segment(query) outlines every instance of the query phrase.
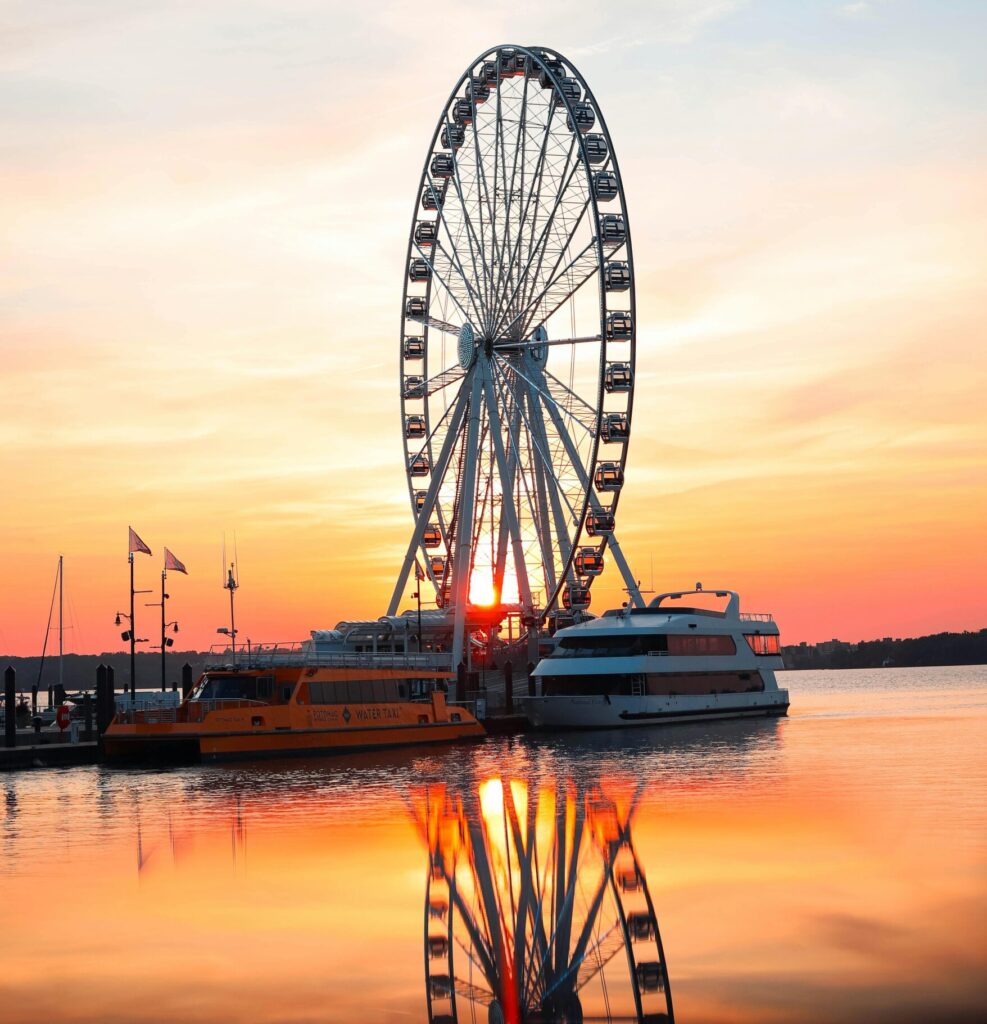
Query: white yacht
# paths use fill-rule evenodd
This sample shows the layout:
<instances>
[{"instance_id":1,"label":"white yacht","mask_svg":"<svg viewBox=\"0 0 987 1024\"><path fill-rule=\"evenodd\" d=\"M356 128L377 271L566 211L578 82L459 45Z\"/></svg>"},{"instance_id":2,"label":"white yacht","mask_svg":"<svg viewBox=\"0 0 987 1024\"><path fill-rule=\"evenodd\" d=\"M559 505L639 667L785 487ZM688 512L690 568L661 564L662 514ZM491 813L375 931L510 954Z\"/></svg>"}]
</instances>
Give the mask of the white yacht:
<instances>
[{"instance_id":1,"label":"white yacht","mask_svg":"<svg viewBox=\"0 0 987 1024\"><path fill-rule=\"evenodd\" d=\"M533 726L549 728L608 728L725 718L785 715L789 705L788 691L778 688L774 672L782 668L779 629L769 614L741 613L739 594L729 590L704 591L699 583L694 590L660 594L646 607L620 609L558 631L554 653L541 660L534 671L537 695L523 699L526 713ZM721 611L699 606L712 596L726 602Z\"/></svg>"}]
</instances>

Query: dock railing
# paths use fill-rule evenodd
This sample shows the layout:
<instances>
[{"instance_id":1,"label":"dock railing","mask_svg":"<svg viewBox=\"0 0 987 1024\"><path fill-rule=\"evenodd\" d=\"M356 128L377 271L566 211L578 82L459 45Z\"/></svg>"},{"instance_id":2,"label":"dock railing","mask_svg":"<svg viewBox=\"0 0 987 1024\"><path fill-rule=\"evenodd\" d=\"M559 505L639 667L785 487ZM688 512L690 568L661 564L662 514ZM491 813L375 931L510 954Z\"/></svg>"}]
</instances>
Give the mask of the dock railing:
<instances>
[{"instance_id":1,"label":"dock railing","mask_svg":"<svg viewBox=\"0 0 987 1024\"><path fill-rule=\"evenodd\" d=\"M255 645L236 649L236 667L251 669L285 666L316 667L413 669L420 671L452 672L451 654L432 652L390 652L322 650L310 641ZM233 651L227 646L211 649L207 668L230 668L234 663Z\"/></svg>"}]
</instances>

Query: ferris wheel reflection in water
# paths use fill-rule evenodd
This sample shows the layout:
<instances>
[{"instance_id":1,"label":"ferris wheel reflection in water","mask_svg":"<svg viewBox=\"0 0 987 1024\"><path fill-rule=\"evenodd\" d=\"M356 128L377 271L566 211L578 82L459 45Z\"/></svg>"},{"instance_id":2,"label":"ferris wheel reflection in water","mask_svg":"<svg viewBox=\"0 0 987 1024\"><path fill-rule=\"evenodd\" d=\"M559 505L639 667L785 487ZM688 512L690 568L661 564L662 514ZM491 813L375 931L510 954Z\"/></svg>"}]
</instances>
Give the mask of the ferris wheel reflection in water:
<instances>
[{"instance_id":1,"label":"ferris wheel reflection in water","mask_svg":"<svg viewBox=\"0 0 987 1024\"><path fill-rule=\"evenodd\" d=\"M516 1024L635 1021L647 1024L673 1020L672 1000L657 919L645 875L632 843L631 825L641 788L614 797L596 784L573 782L563 785L491 778L477 786L430 785L413 796L413 814L429 854L424 917L425 982L429 1024L482 1021Z\"/></svg>"}]
</instances>

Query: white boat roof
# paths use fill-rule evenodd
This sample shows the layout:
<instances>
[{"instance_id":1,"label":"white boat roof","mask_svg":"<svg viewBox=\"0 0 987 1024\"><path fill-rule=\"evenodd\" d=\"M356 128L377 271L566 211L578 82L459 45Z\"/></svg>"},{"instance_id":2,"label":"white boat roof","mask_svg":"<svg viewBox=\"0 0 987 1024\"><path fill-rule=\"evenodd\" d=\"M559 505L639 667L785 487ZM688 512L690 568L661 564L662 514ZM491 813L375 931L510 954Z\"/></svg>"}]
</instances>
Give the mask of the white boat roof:
<instances>
[{"instance_id":1,"label":"white boat roof","mask_svg":"<svg viewBox=\"0 0 987 1024\"><path fill-rule=\"evenodd\" d=\"M756 631L774 633L778 631L772 616L766 613L744 614L740 613L740 598L738 592L726 589L705 589L699 583L693 590L671 591L657 595L646 607L629 607L605 611L601 616L558 631L557 636L562 637L577 632L582 635L602 635L615 632L642 633L664 632L668 627L680 625L683 617L694 618L699 629L721 631L725 626L736 627L742 623L746 626L756 623ZM723 611L691 605L674 605L666 602L679 601L694 595L710 595L727 599L727 605Z\"/></svg>"}]
</instances>

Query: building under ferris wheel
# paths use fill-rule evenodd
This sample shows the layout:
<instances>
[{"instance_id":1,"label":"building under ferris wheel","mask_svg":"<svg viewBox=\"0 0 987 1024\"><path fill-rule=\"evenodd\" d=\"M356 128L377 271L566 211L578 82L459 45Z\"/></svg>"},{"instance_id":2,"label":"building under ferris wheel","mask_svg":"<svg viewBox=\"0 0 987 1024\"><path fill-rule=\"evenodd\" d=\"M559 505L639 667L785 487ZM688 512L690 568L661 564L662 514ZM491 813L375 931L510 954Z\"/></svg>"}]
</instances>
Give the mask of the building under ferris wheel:
<instances>
[{"instance_id":1,"label":"building under ferris wheel","mask_svg":"<svg viewBox=\"0 0 987 1024\"><path fill-rule=\"evenodd\" d=\"M438 616L448 630L453 666L468 657L466 638L477 628L489 628L509 613L517 614L531 639L547 624L578 616L590 605L592 583L612 557L634 606L644 603L614 534L632 424L636 339L633 253L627 207L613 143L595 96L575 67L559 53L543 47L499 46L479 56L462 74L441 113L428 148L411 225L401 311L400 354L401 426L413 530L387 613L396 618L412 572L434 587Z\"/></svg>"}]
</instances>

